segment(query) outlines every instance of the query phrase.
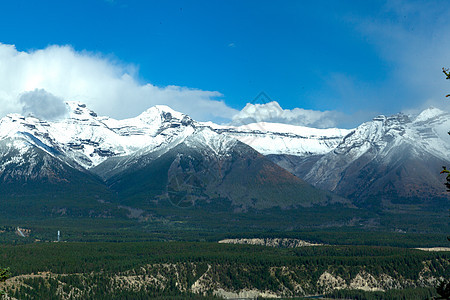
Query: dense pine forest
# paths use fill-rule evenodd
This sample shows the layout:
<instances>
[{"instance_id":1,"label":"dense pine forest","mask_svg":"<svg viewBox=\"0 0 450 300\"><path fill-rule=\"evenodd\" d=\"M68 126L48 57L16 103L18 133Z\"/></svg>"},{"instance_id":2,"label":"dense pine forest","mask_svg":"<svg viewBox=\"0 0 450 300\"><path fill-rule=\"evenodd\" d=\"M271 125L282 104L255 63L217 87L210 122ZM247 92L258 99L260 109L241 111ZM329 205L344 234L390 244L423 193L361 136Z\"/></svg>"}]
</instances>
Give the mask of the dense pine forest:
<instances>
[{"instance_id":1,"label":"dense pine forest","mask_svg":"<svg viewBox=\"0 0 450 300\"><path fill-rule=\"evenodd\" d=\"M374 299L425 299L430 296L437 296L435 286L444 278L450 278L450 254L446 252L428 252L411 249L382 246L324 246L293 248L278 248L250 245L234 245L209 242L130 242L126 243L98 242L85 243L75 242L15 244L0 246L0 261L2 266L9 266L13 277L2 286L9 296L19 299L149 299L155 298L173 299L226 297L244 291L253 296L262 295L270 296L299 297L307 295L325 295L335 298ZM417 295L411 298L406 295Z\"/></svg>"}]
</instances>

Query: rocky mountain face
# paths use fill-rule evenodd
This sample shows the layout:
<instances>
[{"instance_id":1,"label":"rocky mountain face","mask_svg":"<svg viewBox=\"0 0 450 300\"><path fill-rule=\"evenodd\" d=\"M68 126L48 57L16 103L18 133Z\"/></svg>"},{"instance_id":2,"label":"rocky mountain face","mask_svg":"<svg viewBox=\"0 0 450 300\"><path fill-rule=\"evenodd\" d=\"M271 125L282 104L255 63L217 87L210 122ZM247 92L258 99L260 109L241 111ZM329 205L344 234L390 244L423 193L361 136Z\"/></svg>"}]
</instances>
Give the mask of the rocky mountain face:
<instances>
[{"instance_id":1,"label":"rocky mountain face","mask_svg":"<svg viewBox=\"0 0 450 300\"><path fill-rule=\"evenodd\" d=\"M99 116L81 103L68 102L69 116L62 120L52 122L40 120L31 116L9 115L0 120L0 179L4 197L15 197L19 189L24 195L43 195L53 189L60 188L62 194L57 197L70 198L73 190L83 191L83 200L93 190L104 191L108 198L102 202L117 201L135 206L146 207L148 203L168 202L177 207L186 207L219 202L243 212L250 208L262 209L273 207L294 207L333 203L349 203L344 199L317 189L278 166L252 148L229 135L222 134L210 126L194 121L190 117L164 106L154 106L135 118L120 120ZM37 186L42 193L30 190L30 186Z\"/></svg>"},{"instance_id":2,"label":"rocky mountain face","mask_svg":"<svg viewBox=\"0 0 450 300\"><path fill-rule=\"evenodd\" d=\"M69 117L53 122L12 114L0 119L0 178L3 198L31 195L42 195L57 188L69 200L69 190L86 191L81 198L89 200L90 189L94 189L108 202L121 201L127 205L145 207L165 201L177 207L218 204L233 207L238 211L276 207L286 208L349 202L323 190L328 190L364 205L439 205L448 200L439 172L441 166L450 160L448 131L450 127L449 114L437 109L427 109L415 118L400 114L389 117L379 116L353 130L339 129L319 129L263 122L239 126L228 126L193 121L188 115L174 111L166 106L154 106L135 118L120 120L99 116L81 103L68 101Z\"/></svg>"},{"instance_id":3,"label":"rocky mountain face","mask_svg":"<svg viewBox=\"0 0 450 300\"><path fill-rule=\"evenodd\" d=\"M346 136L336 148L323 156L314 163L307 173L301 177L318 187L333 191L341 195L360 201L365 200L369 201L382 202L387 205L396 204L418 204L427 201L432 205L433 199L449 199L442 183L443 179L439 173L441 166L450 160L450 141L447 132L450 127L450 115L437 109L428 109L413 119L401 113L390 117L378 116L371 121L363 124Z\"/></svg>"},{"instance_id":4,"label":"rocky mountain face","mask_svg":"<svg viewBox=\"0 0 450 300\"><path fill-rule=\"evenodd\" d=\"M0 140L0 215L27 216L32 216L44 214L71 215L108 216L111 212L109 205L101 205L99 201L110 201L113 197L112 193L107 188L100 179L83 169L73 161L62 155L57 149L41 144L37 138L25 133L19 133L15 137L7 138Z\"/></svg>"},{"instance_id":5,"label":"rocky mountain face","mask_svg":"<svg viewBox=\"0 0 450 300\"><path fill-rule=\"evenodd\" d=\"M439 173L441 167L450 161L450 139L447 133L450 128L449 113L431 107L415 117L399 114L388 117L380 116L351 130L335 129L319 129L281 124L275 124L260 122L237 127L210 125L215 131L234 137L251 146L280 166L317 187L334 192L362 204L372 206L424 205L438 207L449 200L443 184L443 177Z\"/></svg>"},{"instance_id":6,"label":"rocky mountain face","mask_svg":"<svg viewBox=\"0 0 450 300\"><path fill-rule=\"evenodd\" d=\"M334 128L324 129L319 129L292 125L261 122L238 126L224 126L211 123L202 123L202 125L209 127L216 132L232 137L250 146L259 152L264 155L287 155L304 157L314 155L323 155L333 150L351 130Z\"/></svg>"}]
</instances>

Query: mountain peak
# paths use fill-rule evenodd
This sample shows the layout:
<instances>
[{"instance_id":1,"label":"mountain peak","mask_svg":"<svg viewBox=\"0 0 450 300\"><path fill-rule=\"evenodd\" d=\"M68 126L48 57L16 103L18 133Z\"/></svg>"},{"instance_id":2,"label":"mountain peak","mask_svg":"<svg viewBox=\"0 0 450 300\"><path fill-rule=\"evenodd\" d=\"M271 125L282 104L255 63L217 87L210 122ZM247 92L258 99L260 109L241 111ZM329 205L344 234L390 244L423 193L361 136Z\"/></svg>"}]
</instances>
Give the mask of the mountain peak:
<instances>
[{"instance_id":1,"label":"mountain peak","mask_svg":"<svg viewBox=\"0 0 450 300\"><path fill-rule=\"evenodd\" d=\"M379 115L375 117L371 120L376 121L384 121L388 118L384 115Z\"/></svg>"},{"instance_id":2,"label":"mountain peak","mask_svg":"<svg viewBox=\"0 0 450 300\"><path fill-rule=\"evenodd\" d=\"M423 111L416 117L414 121L417 122L423 122L431 119L441 115L446 114L446 112L440 109L433 107L429 107Z\"/></svg>"},{"instance_id":3,"label":"mountain peak","mask_svg":"<svg viewBox=\"0 0 450 300\"><path fill-rule=\"evenodd\" d=\"M152 107L151 107L139 115L138 118L148 120L153 120L157 118L168 119L170 119L175 118L180 120L184 118L186 115L182 113L178 112L174 110L168 106L164 105L156 105Z\"/></svg>"},{"instance_id":4,"label":"mountain peak","mask_svg":"<svg viewBox=\"0 0 450 300\"><path fill-rule=\"evenodd\" d=\"M93 111L88 108L87 108L86 104L83 103L78 101L67 101L66 104L67 105L69 109L70 117L74 118L78 118L82 117L87 118L97 117L97 114Z\"/></svg>"}]
</instances>

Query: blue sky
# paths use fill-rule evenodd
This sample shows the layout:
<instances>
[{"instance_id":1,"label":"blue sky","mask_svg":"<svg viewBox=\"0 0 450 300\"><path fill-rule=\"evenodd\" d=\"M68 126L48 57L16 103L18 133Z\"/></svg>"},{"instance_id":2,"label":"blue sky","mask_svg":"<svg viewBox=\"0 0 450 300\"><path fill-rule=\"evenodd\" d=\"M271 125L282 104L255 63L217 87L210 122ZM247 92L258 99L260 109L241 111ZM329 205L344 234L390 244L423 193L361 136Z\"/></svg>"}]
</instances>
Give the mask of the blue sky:
<instances>
[{"instance_id":1,"label":"blue sky","mask_svg":"<svg viewBox=\"0 0 450 300\"><path fill-rule=\"evenodd\" d=\"M26 1L1 1L0 8L0 44L16 46L13 56L19 53L36 54L37 50L50 52L49 46L61 47L61 62L74 57L85 56L111 66L116 76L131 75L134 87L149 84L162 94L154 99L125 112L120 109L120 101L108 110L106 100L96 100L101 91L92 96L92 105L102 113L122 117L135 115L146 104L167 104L203 120L226 121L255 97L260 91L264 91L284 109L298 108L337 112L336 125L348 127L369 119L376 114L392 114L400 111L413 112L430 105L445 107L443 95L450 90L450 82L446 82L439 68L450 65L450 21L450 5L448 1L192 1L134 1L130 0ZM45 89L58 97L69 98L77 94L72 89L70 93L48 83L31 85L27 82L24 86ZM172 100L167 86L177 86L177 100ZM8 101L20 102L8 91ZM13 90L20 98L21 87ZM214 112L209 114L200 112L209 109ZM27 60L38 59L34 54ZM73 69L68 63L67 73ZM184 92L192 96L183 98ZM19 71L15 76L23 77Z\"/></svg>"}]
</instances>

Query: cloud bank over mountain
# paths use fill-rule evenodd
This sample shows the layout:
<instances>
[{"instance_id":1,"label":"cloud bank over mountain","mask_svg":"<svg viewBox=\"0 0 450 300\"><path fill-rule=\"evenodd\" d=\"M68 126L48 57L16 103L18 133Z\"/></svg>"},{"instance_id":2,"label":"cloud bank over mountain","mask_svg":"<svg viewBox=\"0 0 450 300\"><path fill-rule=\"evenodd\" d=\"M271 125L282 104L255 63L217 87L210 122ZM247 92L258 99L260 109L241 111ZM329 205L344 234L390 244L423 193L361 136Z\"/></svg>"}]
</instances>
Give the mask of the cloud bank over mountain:
<instances>
[{"instance_id":1,"label":"cloud bank over mountain","mask_svg":"<svg viewBox=\"0 0 450 300\"><path fill-rule=\"evenodd\" d=\"M23 93L19 98L19 102L23 104L22 113L24 115L31 115L41 119L49 120L53 120L65 117L68 113L67 106L62 98L57 97L48 92L43 89L34 89L36 90Z\"/></svg>"},{"instance_id":2,"label":"cloud bank over mountain","mask_svg":"<svg viewBox=\"0 0 450 300\"><path fill-rule=\"evenodd\" d=\"M121 118L132 117L152 106L159 104L165 104L176 110L186 113L199 120L229 119L238 112L224 103L220 98L222 94L216 91L209 91L172 85L161 87L146 83L141 83L137 78L137 72L135 67L128 65L124 65L105 56L84 51L75 51L71 46L49 46L45 49L26 51L18 51L14 45L0 44L0 116L14 112L36 113L45 118L52 118L58 115L59 105L57 99L82 101L87 104L100 114Z\"/></svg>"},{"instance_id":3,"label":"cloud bank over mountain","mask_svg":"<svg viewBox=\"0 0 450 300\"><path fill-rule=\"evenodd\" d=\"M272 100L272 102L261 104L253 104L249 103L237 114L232 119L232 125L242 125L260 122L267 122L288 124L319 128L325 128L336 127L342 120L346 116L343 113L335 111L328 111L308 110L300 108L295 108L291 110L287 109L282 109L278 102Z\"/></svg>"},{"instance_id":4,"label":"cloud bank over mountain","mask_svg":"<svg viewBox=\"0 0 450 300\"><path fill-rule=\"evenodd\" d=\"M233 109L220 99L223 95L217 91L209 91L172 85L161 87L139 81L136 67L122 64L102 55L83 51L75 51L71 46L49 46L44 49L28 51L18 51L14 45L0 44L0 116L15 112L51 120L66 115L64 101L81 101L101 115L106 115L121 119L134 116L154 105L163 104L187 114L200 121L212 120L218 122L227 122L231 120L233 124L245 124L263 121L324 128L337 126L344 116L343 113L331 111L319 111L296 108L290 110L282 109L277 102L262 104L249 104L241 111Z\"/></svg>"}]
</instances>

